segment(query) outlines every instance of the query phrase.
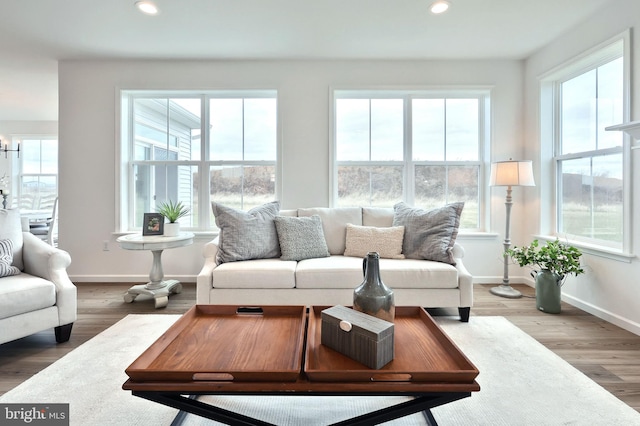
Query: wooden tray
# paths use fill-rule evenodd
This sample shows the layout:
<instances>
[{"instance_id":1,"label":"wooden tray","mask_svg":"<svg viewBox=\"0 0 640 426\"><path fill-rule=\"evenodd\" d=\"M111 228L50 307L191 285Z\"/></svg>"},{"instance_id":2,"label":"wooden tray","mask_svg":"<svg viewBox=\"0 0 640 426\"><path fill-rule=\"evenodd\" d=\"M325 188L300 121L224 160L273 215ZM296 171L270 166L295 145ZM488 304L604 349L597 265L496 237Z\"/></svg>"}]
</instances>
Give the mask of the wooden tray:
<instances>
[{"instance_id":1,"label":"wooden tray","mask_svg":"<svg viewBox=\"0 0 640 426\"><path fill-rule=\"evenodd\" d=\"M301 372L306 320L306 306L265 306L257 308L246 308L239 306L215 305L196 305L186 313L124 371L134 381L190 382L205 381L295 381Z\"/></svg>"},{"instance_id":2,"label":"wooden tray","mask_svg":"<svg viewBox=\"0 0 640 426\"><path fill-rule=\"evenodd\" d=\"M396 382L400 381L442 383L473 383L479 372L476 368L433 320L423 308L415 307L396 307L394 324L395 352L394 359L380 369L371 369L360 363L321 344L321 311L327 307L312 306L309 311L309 320L304 371L309 381L338 382L377 381Z\"/></svg>"}]
</instances>

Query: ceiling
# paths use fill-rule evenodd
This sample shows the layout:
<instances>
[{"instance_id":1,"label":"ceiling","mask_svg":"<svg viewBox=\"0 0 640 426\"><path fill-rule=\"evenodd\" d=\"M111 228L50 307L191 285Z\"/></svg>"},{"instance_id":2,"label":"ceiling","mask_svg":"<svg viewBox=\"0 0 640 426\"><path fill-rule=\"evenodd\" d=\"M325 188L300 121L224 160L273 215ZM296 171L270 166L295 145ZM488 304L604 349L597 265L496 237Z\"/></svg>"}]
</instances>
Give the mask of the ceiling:
<instances>
[{"instance_id":1,"label":"ceiling","mask_svg":"<svg viewBox=\"0 0 640 426\"><path fill-rule=\"evenodd\" d=\"M616 0L450 0L451 9L443 15L432 15L428 9L431 0L155 0L162 13L154 17L145 15L134 8L134 0L0 0L0 120L57 120L57 61L67 59L134 58L153 59L468 59L491 58L523 59L582 21L605 4Z\"/></svg>"}]
</instances>

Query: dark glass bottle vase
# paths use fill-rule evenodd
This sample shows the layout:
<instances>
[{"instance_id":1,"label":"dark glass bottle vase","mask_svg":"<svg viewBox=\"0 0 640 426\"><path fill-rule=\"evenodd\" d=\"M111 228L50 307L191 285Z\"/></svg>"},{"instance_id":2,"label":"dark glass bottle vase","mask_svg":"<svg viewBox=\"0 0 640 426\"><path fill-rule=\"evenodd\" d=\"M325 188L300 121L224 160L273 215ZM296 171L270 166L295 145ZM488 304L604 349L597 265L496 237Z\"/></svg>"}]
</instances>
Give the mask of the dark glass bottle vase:
<instances>
[{"instance_id":1,"label":"dark glass bottle vase","mask_svg":"<svg viewBox=\"0 0 640 426\"><path fill-rule=\"evenodd\" d=\"M395 316L395 306L393 290L385 285L382 281L380 276L379 261L379 254L376 252L369 252L363 260L363 265L364 281L354 290L353 301L353 309L376 317L393 323Z\"/></svg>"}]
</instances>

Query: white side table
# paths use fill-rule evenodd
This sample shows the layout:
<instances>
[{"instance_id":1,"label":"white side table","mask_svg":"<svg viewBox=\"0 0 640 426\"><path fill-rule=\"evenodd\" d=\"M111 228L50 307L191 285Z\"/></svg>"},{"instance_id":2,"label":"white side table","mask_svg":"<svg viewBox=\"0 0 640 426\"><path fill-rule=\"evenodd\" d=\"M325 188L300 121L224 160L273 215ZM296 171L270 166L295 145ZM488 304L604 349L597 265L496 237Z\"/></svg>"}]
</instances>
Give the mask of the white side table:
<instances>
[{"instance_id":1,"label":"white side table","mask_svg":"<svg viewBox=\"0 0 640 426\"><path fill-rule=\"evenodd\" d=\"M131 287L124 296L124 302L131 303L140 294L148 295L153 297L155 301L155 308L167 307L168 301L168 296L173 293L180 293L183 287L178 280L164 280L161 258L163 250L173 248L181 247L189 245L193 243L194 233L182 232L177 236L173 237L159 236L143 236L139 234L132 234L119 237L117 241L123 249L132 250L150 250L153 255L153 263L149 277L150 281L146 284Z\"/></svg>"}]
</instances>

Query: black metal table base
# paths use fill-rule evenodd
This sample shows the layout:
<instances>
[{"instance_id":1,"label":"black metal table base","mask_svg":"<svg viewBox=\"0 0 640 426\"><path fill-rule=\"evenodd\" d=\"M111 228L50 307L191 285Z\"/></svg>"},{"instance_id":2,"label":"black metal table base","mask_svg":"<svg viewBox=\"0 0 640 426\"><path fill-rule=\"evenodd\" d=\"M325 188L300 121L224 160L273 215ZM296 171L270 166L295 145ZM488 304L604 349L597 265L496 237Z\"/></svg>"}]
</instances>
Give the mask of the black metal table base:
<instances>
[{"instance_id":1,"label":"black metal table base","mask_svg":"<svg viewBox=\"0 0 640 426\"><path fill-rule=\"evenodd\" d=\"M333 424L332 426L367 426L381 423L413 414L422 411L428 423L432 426L437 426L437 422L431 413L430 409L441 405L471 396L471 392L449 392L447 393L434 393L415 395L413 399L366 414L362 415ZM140 391L132 391L133 395L166 405L181 410L172 425L179 425L185 417L184 412L193 414L230 425L235 425L275 426L270 423L198 401L194 395L186 396L175 393Z\"/></svg>"}]
</instances>

